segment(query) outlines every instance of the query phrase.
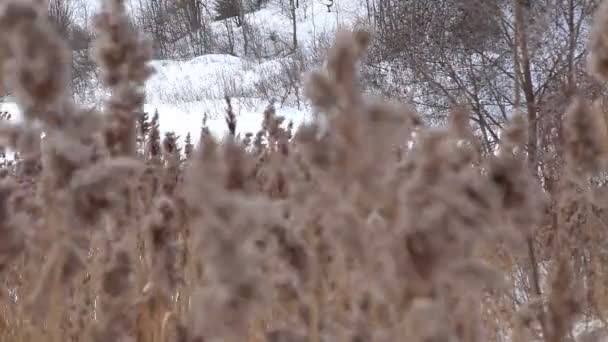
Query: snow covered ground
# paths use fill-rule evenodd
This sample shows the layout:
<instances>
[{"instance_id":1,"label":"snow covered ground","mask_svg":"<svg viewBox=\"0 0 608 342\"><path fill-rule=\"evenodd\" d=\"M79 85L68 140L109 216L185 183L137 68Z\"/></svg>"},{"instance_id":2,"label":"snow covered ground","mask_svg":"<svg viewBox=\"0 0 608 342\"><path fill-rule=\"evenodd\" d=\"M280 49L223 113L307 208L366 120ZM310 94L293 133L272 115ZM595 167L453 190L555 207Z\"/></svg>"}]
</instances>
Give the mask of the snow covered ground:
<instances>
[{"instance_id":1,"label":"snow covered ground","mask_svg":"<svg viewBox=\"0 0 608 342\"><path fill-rule=\"evenodd\" d=\"M188 131L195 137L200 129L203 116L207 113L209 129L216 134L223 134L226 129L224 117L227 105L224 99L226 95L230 95L233 110L237 117L237 131L241 133L256 132L261 128L262 113L270 102L255 96L255 82L268 71L276 68L276 62L252 63L235 56L225 55L206 55L186 61L155 61L151 63L157 71L148 82L146 88L147 100L144 109L151 114L158 110L162 131L173 131L183 137ZM304 104L299 110L294 105L277 106L277 113L297 125L308 118L309 111Z\"/></svg>"},{"instance_id":2,"label":"snow covered ground","mask_svg":"<svg viewBox=\"0 0 608 342\"><path fill-rule=\"evenodd\" d=\"M214 135L221 137L228 131L224 116L226 105L225 100L206 100L179 105L158 103L154 104L145 104L144 109L152 116L156 110L159 114L159 122L161 133L174 132L182 139L190 132L194 141L198 139L204 115L208 114L207 126ZM261 101L254 99L241 103L240 98L232 101L233 110L237 118L237 133L244 134L248 132L255 133L260 130L261 126L262 115L267 105ZM306 120L310 119L309 111L288 107L277 109L277 114L285 117L287 122L292 121L296 127ZM18 105L13 102L0 103L0 111L5 111L11 113L13 120L20 120L20 110ZM213 115L210 113L218 113Z\"/></svg>"},{"instance_id":3,"label":"snow covered ground","mask_svg":"<svg viewBox=\"0 0 608 342\"><path fill-rule=\"evenodd\" d=\"M162 131L174 131L183 137L187 131L193 134L199 130L203 114L207 113L210 119L208 123L212 132L222 135L226 128L223 117L226 106L223 96L231 96L234 110L237 115L237 132L255 132L260 129L262 114L268 104L268 100L260 98L256 88L256 83L281 70L281 57L259 61L253 61L230 55L213 54L198 57L185 61L162 60L151 62L157 71L148 82L146 88L147 98L145 110L151 113L158 109ZM331 37L339 27L352 25L363 13L363 0L335 0L330 13L322 0L302 1L297 14L297 32L299 45L305 50L311 49L321 37ZM271 1L263 9L247 14L247 20L251 26L256 28L262 36L278 35L283 41L289 41L292 33L290 19L276 2ZM310 111L304 103L298 110L294 103L287 103L282 106L277 106L277 113L297 125L310 118ZM215 23L214 32L222 32L223 24ZM234 35L238 39L240 34L237 29Z\"/></svg>"},{"instance_id":4,"label":"snow covered ground","mask_svg":"<svg viewBox=\"0 0 608 342\"><path fill-rule=\"evenodd\" d=\"M183 61L173 60L158 60L150 62L157 71L146 84L146 103L143 109L151 114L158 110L161 132L173 131L182 138L189 132L195 139L200 131L203 115L208 114L208 126L214 134L223 135L226 130L224 115L226 107L225 96L229 95L232 99L233 110L237 116L237 129L238 133L255 132L260 129L263 111L269 103L268 99L262 99L256 89L256 83L262 78L280 71L281 57L254 61L230 55L215 54L202 56ZM298 43L304 50L312 48L321 37L331 37L338 27L350 25L363 13L363 0L335 0L330 13L322 0L308 0L300 2L301 6L297 11L297 25ZM247 14L247 20L263 39L271 35L277 35L281 40L290 41L292 25L288 16L278 2L272 1L263 8L255 12ZM295 126L310 118L310 110L304 102L298 109L293 101L277 107L278 114L286 117L287 121L293 121ZM0 110L10 112L15 118L19 119L19 109L15 102L0 103ZM224 26L220 21L215 24L215 30L220 33ZM96 2L88 2L92 9L96 7ZM236 29L234 35L238 39L240 29ZM237 39L237 52L239 48Z\"/></svg>"}]
</instances>

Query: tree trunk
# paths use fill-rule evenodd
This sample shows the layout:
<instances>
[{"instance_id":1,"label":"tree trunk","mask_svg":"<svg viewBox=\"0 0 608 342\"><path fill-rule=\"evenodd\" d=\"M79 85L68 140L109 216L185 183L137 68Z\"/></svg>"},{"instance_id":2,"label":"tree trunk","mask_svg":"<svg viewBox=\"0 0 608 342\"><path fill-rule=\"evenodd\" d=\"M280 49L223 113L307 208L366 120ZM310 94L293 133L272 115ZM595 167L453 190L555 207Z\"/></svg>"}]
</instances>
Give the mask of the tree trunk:
<instances>
[{"instance_id":1,"label":"tree trunk","mask_svg":"<svg viewBox=\"0 0 608 342\"><path fill-rule=\"evenodd\" d=\"M535 97L531 72L531 67L528 47L526 30L524 22L524 16L522 4L522 0L515 0L515 34L517 38L517 42L519 53L518 59L521 70L516 71L524 76L520 80L526 103L528 124L528 136L527 147L528 159L530 168L534 175L538 174L537 170L538 150L537 143L538 145L537 129L538 131L537 113L535 101Z\"/></svg>"},{"instance_id":2,"label":"tree trunk","mask_svg":"<svg viewBox=\"0 0 608 342\"><path fill-rule=\"evenodd\" d=\"M297 24L296 9L296 5L295 0L290 0L290 7L292 23L292 44L294 52L297 48L298 43L297 36Z\"/></svg>"},{"instance_id":3,"label":"tree trunk","mask_svg":"<svg viewBox=\"0 0 608 342\"><path fill-rule=\"evenodd\" d=\"M239 20L243 37L243 43L244 55L246 56L248 53L249 42L248 39L248 25L245 16L245 10L244 5L242 0L240 1L239 2Z\"/></svg>"}]
</instances>

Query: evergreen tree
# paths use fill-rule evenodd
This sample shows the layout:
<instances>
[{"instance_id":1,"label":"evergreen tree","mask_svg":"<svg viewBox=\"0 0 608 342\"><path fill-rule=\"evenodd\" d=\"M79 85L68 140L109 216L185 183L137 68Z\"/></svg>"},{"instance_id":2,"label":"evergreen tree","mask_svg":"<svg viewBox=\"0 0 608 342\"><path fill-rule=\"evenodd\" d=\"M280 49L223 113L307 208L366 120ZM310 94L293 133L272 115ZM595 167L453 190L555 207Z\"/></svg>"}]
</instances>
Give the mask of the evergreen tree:
<instances>
[{"instance_id":1,"label":"evergreen tree","mask_svg":"<svg viewBox=\"0 0 608 342\"><path fill-rule=\"evenodd\" d=\"M153 118L151 122L148 137L147 148L148 156L151 160L156 161L160 161L161 153L160 128L159 130L159 114L157 109L155 111Z\"/></svg>"},{"instance_id":2,"label":"evergreen tree","mask_svg":"<svg viewBox=\"0 0 608 342\"><path fill-rule=\"evenodd\" d=\"M186 159L190 159L193 153L194 147L194 146L192 143L191 134L188 132L185 139L185 144L184 151Z\"/></svg>"},{"instance_id":3,"label":"evergreen tree","mask_svg":"<svg viewBox=\"0 0 608 342\"><path fill-rule=\"evenodd\" d=\"M137 119L137 123L138 135L143 138L144 140L147 135L150 129L150 125L149 116L147 112L143 112L138 114Z\"/></svg>"},{"instance_id":4,"label":"evergreen tree","mask_svg":"<svg viewBox=\"0 0 608 342\"><path fill-rule=\"evenodd\" d=\"M202 142L210 133L207 123L208 119L208 115L206 112L203 116L201 129L199 143L200 145Z\"/></svg>"},{"instance_id":5,"label":"evergreen tree","mask_svg":"<svg viewBox=\"0 0 608 342\"><path fill-rule=\"evenodd\" d=\"M181 149L178 143L179 137L173 132L166 132L163 141L163 146L162 146L165 157L167 159L171 158L175 156L181 156Z\"/></svg>"},{"instance_id":6,"label":"evergreen tree","mask_svg":"<svg viewBox=\"0 0 608 342\"><path fill-rule=\"evenodd\" d=\"M237 123L235 115L232 106L230 97L226 97L225 100L227 104L225 119L227 126L230 135L234 137L236 134L236 127Z\"/></svg>"},{"instance_id":7,"label":"evergreen tree","mask_svg":"<svg viewBox=\"0 0 608 342\"><path fill-rule=\"evenodd\" d=\"M174 191L178 183L180 175L181 153L181 149L178 142L179 137L173 132L166 132L162 145L165 163L165 168L163 184L163 191L167 194L173 194Z\"/></svg>"},{"instance_id":8,"label":"evergreen tree","mask_svg":"<svg viewBox=\"0 0 608 342\"><path fill-rule=\"evenodd\" d=\"M215 0L214 7L217 14L215 18L217 20L223 20L231 18L237 18L237 26L240 26L240 22L239 19L241 15L241 5L240 0Z\"/></svg>"},{"instance_id":9,"label":"evergreen tree","mask_svg":"<svg viewBox=\"0 0 608 342\"><path fill-rule=\"evenodd\" d=\"M145 152L146 138L148 134L150 129L150 125L149 116L147 112L138 113L136 122L137 130L137 143L138 153L144 154Z\"/></svg>"}]
</instances>

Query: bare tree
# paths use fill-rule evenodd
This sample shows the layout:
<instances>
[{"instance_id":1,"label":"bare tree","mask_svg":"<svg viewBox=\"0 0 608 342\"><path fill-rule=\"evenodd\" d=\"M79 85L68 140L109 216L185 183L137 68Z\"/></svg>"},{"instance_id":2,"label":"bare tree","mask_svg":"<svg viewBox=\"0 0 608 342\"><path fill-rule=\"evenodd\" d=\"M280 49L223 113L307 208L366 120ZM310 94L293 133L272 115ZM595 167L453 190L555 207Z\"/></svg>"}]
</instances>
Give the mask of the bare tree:
<instances>
[{"instance_id":1,"label":"bare tree","mask_svg":"<svg viewBox=\"0 0 608 342\"><path fill-rule=\"evenodd\" d=\"M297 4L296 0L289 0L290 9L290 17L292 24L292 44L294 52L296 50L298 46L297 31L297 14L296 10L297 8Z\"/></svg>"},{"instance_id":2,"label":"bare tree","mask_svg":"<svg viewBox=\"0 0 608 342\"><path fill-rule=\"evenodd\" d=\"M408 97L426 114L429 121L442 120L454 105L466 105L470 110L470 119L483 143L483 151L493 156L501 127L511 119L514 113L520 113L528 120L524 155L528 158L529 171L537 177L547 193L556 195L566 186L563 173L562 116L573 95L593 100L602 98L606 91L586 74L587 42L593 12L599 1L589 0L557 0L553 1L495 0L490 1L468 0L431 1L417 0L375 0L368 3L368 21L377 27L378 39L367 62L368 83L388 95ZM513 278L519 293L511 305L519 308L535 298L546 298L544 286L547 282L551 264L555 263L553 247L547 245L545 239L555 238L559 220L566 219L554 209L543 227L537 227L527 236L526 257L516 262ZM538 337L550 340L552 308L540 302L535 310ZM586 270L592 262L590 253L575 248L571 253L581 278L587 280ZM597 318L594 309L590 308L589 316ZM579 209L569 207L567 216ZM569 236L575 242L579 237Z\"/></svg>"},{"instance_id":3,"label":"bare tree","mask_svg":"<svg viewBox=\"0 0 608 342\"><path fill-rule=\"evenodd\" d=\"M183 23L182 36L187 36L194 55L200 55L210 52L213 38L212 37L211 27L208 21L211 16L209 10L207 3L202 0L181 0L176 3L179 17Z\"/></svg>"},{"instance_id":4,"label":"bare tree","mask_svg":"<svg viewBox=\"0 0 608 342\"><path fill-rule=\"evenodd\" d=\"M134 19L137 25L145 32L151 36L154 42L156 58L168 58L174 56L174 52L171 45L178 39L179 23L176 16L177 11L176 2L168 0L138 0L137 9Z\"/></svg>"},{"instance_id":5,"label":"bare tree","mask_svg":"<svg viewBox=\"0 0 608 342\"><path fill-rule=\"evenodd\" d=\"M75 13L74 2L67 0L49 0L48 3L49 11L49 15L53 24L63 37L67 37L71 28L74 23L75 17Z\"/></svg>"},{"instance_id":6,"label":"bare tree","mask_svg":"<svg viewBox=\"0 0 608 342\"><path fill-rule=\"evenodd\" d=\"M381 91L397 96L408 97L429 114L431 119L441 120L453 104L465 104L471 108L472 120L479 128L486 151L491 151L498 138L497 131L521 103L531 123L527 148L533 161L536 153L538 107L545 101L544 95L559 83L561 75L574 75L584 61L586 28L594 2L585 0L572 0L524 2L500 0L487 1L471 0L429 1L415 0L375 0L368 6L370 21L377 27L378 39L368 61L369 83ZM377 77L391 77L395 82L381 82Z\"/></svg>"},{"instance_id":7,"label":"bare tree","mask_svg":"<svg viewBox=\"0 0 608 342\"><path fill-rule=\"evenodd\" d=\"M249 51L249 38L251 30L245 14L251 10L252 4L243 0L215 0L215 10L218 14L215 19L224 21L225 26L227 30L229 45L233 46L232 42L233 36L232 28L227 26L232 25L227 21L233 21L236 27L241 29L243 41L243 49L244 55L247 55ZM233 48L231 48L231 55L235 52Z\"/></svg>"}]
</instances>

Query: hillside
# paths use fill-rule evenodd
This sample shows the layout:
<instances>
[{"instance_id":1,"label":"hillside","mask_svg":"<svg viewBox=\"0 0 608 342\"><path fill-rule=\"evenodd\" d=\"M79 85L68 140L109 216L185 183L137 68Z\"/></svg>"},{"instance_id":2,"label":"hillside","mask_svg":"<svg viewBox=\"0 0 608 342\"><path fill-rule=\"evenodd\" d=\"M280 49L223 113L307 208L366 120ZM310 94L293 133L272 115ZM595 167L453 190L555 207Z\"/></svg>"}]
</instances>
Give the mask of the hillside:
<instances>
[{"instance_id":1,"label":"hillside","mask_svg":"<svg viewBox=\"0 0 608 342\"><path fill-rule=\"evenodd\" d=\"M224 115L226 107L225 96L231 96L234 113L237 115L237 133L256 132L260 129L262 114L272 98L277 100L277 113L296 125L310 118L310 106L300 97L299 109L293 94L286 96L282 94L260 94L260 83L271 84L284 76L286 63L290 62L289 52L263 58L241 57L229 54L208 54L189 59L165 60L154 60L151 64L156 71L146 85L146 103L143 109L151 114L158 110L161 132L174 132L182 138L188 133L197 139L204 113L209 117L207 123L213 134L222 135L226 130ZM330 40L337 27L351 25L362 12L363 7L361 0L335 0L330 13L322 0L311 0L303 3L304 5L297 9L297 30L298 42L304 58L309 59L319 43L320 38ZM286 41L290 40L292 23L281 6L279 0L274 0L265 4L263 8L246 14L246 19L250 26L255 27L262 40L274 35L279 40ZM0 110L10 111L15 118L20 118L18 105L9 101L0 105ZM213 22L213 27L218 33L220 39L227 39L222 32L225 28L225 21ZM92 105L99 104L104 91L100 87L93 92L95 100L87 104ZM241 54L243 49L242 39L235 40L237 54ZM239 33L242 28L235 27L234 37L240 37ZM298 70L298 83L306 70ZM90 0L89 5L95 10L97 2ZM310 63L305 68L315 67Z\"/></svg>"}]
</instances>

